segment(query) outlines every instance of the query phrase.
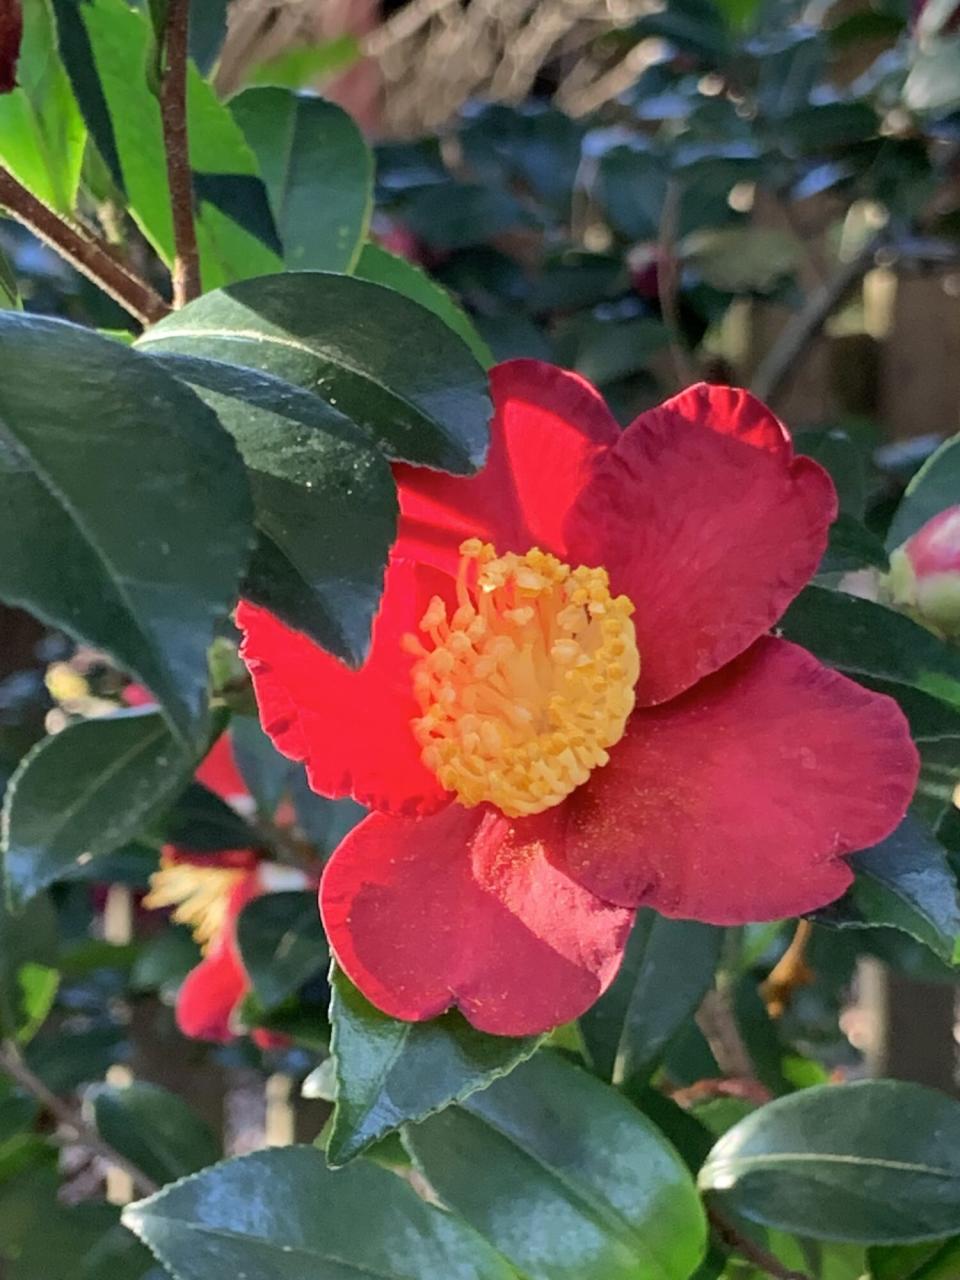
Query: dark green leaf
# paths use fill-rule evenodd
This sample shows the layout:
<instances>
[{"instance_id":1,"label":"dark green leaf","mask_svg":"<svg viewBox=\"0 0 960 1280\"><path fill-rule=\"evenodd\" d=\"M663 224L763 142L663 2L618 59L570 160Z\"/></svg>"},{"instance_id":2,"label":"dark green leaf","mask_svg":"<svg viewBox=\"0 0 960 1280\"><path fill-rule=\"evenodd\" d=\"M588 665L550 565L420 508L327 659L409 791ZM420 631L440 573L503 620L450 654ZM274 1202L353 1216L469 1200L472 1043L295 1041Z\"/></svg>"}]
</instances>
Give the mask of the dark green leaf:
<instances>
[{"instance_id":1,"label":"dark green leaf","mask_svg":"<svg viewBox=\"0 0 960 1280\"><path fill-rule=\"evenodd\" d=\"M148 82L146 70L153 46L153 31L145 13L133 9L123 0L53 0L65 64L90 133L139 226L166 263L172 262L174 248L172 219L159 103ZM264 188L257 175L256 162L237 124L195 67L190 67L188 90L188 126L197 200L197 235L204 287L210 289L237 279L278 269L278 246Z\"/></svg>"},{"instance_id":2,"label":"dark green leaf","mask_svg":"<svg viewBox=\"0 0 960 1280\"><path fill-rule=\"evenodd\" d=\"M244 585L245 597L266 606L292 626L311 635L329 651L354 666L366 657L372 620L379 604L387 555L396 531L396 491L387 461L361 429L317 396L279 378L215 360L166 355L160 348L163 365L189 386L214 410L235 441L248 468L257 540Z\"/></svg>"},{"instance_id":3,"label":"dark green leaf","mask_svg":"<svg viewBox=\"0 0 960 1280\"><path fill-rule=\"evenodd\" d=\"M676 1152L646 1118L615 1091L547 1049L540 1051L499 1082L406 1131L406 1144L440 1197L485 1236L530 1280L686 1280L704 1255L706 1235L703 1213L691 1178Z\"/></svg>"},{"instance_id":4,"label":"dark green leaf","mask_svg":"<svg viewBox=\"0 0 960 1280\"><path fill-rule=\"evenodd\" d=\"M136 709L74 724L38 744L24 759L10 783L4 800L3 843L7 892L14 903L22 905L45 886L69 876L80 865L112 851L130 839L183 787L193 767L193 759L181 753L164 721L156 711Z\"/></svg>"},{"instance_id":5,"label":"dark green leaf","mask_svg":"<svg viewBox=\"0 0 960 1280\"><path fill-rule=\"evenodd\" d=\"M649 240L657 238L668 179L667 167L662 157L647 150L625 146L616 146L601 157L599 168L599 199L615 229L631 240Z\"/></svg>"},{"instance_id":6,"label":"dark green leaf","mask_svg":"<svg viewBox=\"0 0 960 1280\"><path fill-rule=\"evenodd\" d=\"M357 277L391 288L418 303L437 316L462 339L482 366L487 369L494 361L489 348L478 333L471 319L447 290L433 280L415 264L393 254L372 242L364 246L354 272Z\"/></svg>"},{"instance_id":7,"label":"dark green leaf","mask_svg":"<svg viewBox=\"0 0 960 1280\"><path fill-rule=\"evenodd\" d=\"M910 482L888 530L887 547L891 550L899 546L931 519L945 509L960 503L960 435L947 441L930 456Z\"/></svg>"},{"instance_id":8,"label":"dark green leaf","mask_svg":"<svg viewBox=\"0 0 960 1280\"><path fill-rule=\"evenodd\" d=\"M538 1044L538 1037L512 1038L486 1035L472 1028L457 1011L425 1023L399 1022L376 1010L339 970L335 970L331 982L333 992L330 1013L337 1085L335 1110L326 1155L332 1165L342 1165L405 1122L419 1120L487 1086L532 1053Z\"/></svg>"},{"instance_id":9,"label":"dark green leaf","mask_svg":"<svg viewBox=\"0 0 960 1280\"><path fill-rule=\"evenodd\" d=\"M131 973L130 986L134 992L141 992L158 990L175 992L191 969L195 968L201 959L201 951L187 928L172 926L147 941L138 954Z\"/></svg>"},{"instance_id":10,"label":"dark green leaf","mask_svg":"<svg viewBox=\"0 0 960 1280\"><path fill-rule=\"evenodd\" d=\"M711 984L719 959L724 930L695 922L665 919L649 908L639 911L619 973L608 991L581 1019L582 1034L593 1066L601 1076L632 1089L642 1084L658 1061L659 1055L676 1030L694 1013Z\"/></svg>"},{"instance_id":11,"label":"dark green leaf","mask_svg":"<svg viewBox=\"0 0 960 1280\"><path fill-rule=\"evenodd\" d=\"M152 1261L147 1250L120 1225L118 1208L99 1202L67 1204L58 1199L56 1170L43 1167L31 1170L24 1179L23 1194L29 1207L25 1215L22 1202L11 1209L23 1229L12 1261L3 1263L5 1280L159 1280L152 1272Z\"/></svg>"},{"instance_id":12,"label":"dark green leaf","mask_svg":"<svg viewBox=\"0 0 960 1280\"><path fill-rule=\"evenodd\" d=\"M777 132L781 146L789 152L821 152L833 148L848 147L877 135L880 124L876 111L866 102L833 102L820 104L808 104L793 112L779 123Z\"/></svg>"},{"instance_id":13,"label":"dark green leaf","mask_svg":"<svg viewBox=\"0 0 960 1280\"><path fill-rule=\"evenodd\" d=\"M335 104L316 97L301 97L282 88L251 89L232 100L229 107L257 158L283 248L285 265L292 270L351 271L358 258L366 235L372 207L373 158L364 137L350 116Z\"/></svg>"},{"instance_id":14,"label":"dark green leaf","mask_svg":"<svg viewBox=\"0 0 960 1280\"><path fill-rule=\"evenodd\" d=\"M841 512L829 531L828 546L818 570L821 574L846 572L874 566L886 570L888 564L886 551L882 541L858 520L847 513Z\"/></svg>"},{"instance_id":15,"label":"dark green leaf","mask_svg":"<svg viewBox=\"0 0 960 1280\"><path fill-rule=\"evenodd\" d=\"M730 34L723 16L723 9L709 0L675 0L668 8L649 14L636 23L634 29L637 35L662 37L681 49L706 60L710 64L725 57L729 50Z\"/></svg>"},{"instance_id":16,"label":"dark green leaf","mask_svg":"<svg viewBox=\"0 0 960 1280\"><path fill-rule=\"evenodd\" d=\"M758 1079L775 1096L793 1092L794 1086L785 1071L786 1049L779 1034L778 1025L770 1016L759 991L755 976L747 973L736 985L732 994L733 1013L749 1059L754 1065Z\"/></svg>"},{"instance_id":17,"label":"dark green leaf","mask_svg":"<svg viewBox=\"0 0 960 1280\"><path fill-rule=\"evenodd\" d=\"M121 1028L115 1024L90 1028L81 1023L79 1027L61 1024L55 1029L46 1028L27 1046L25 1057L29 1066L54 1093L67 1093L84 1084L101 1080L109 1067L123 1058L127 1049Z\"/></svg>"},{"instance_id":18,"label":"dark green leaf","mask_svg":"<svg viewBox=\"0 0 960 1280\"><path fill-rule=\"evenodd\" d=\"M568 215L581 158L584 124L535 98L517 105L493 103L472 110L460 133L465 162L470 171L487 185L511 187L519 184L553 207L561 219Z\"/></svg>"},{"instance_id":19,"label":"dark green leaf","mask_svg":"<svg viewBox=\"0 0 960 1280\"><path fill-rule=\"evenodd\" d=\"M873 602L812 585L800 594L780 623L784 636L810 650L828 665L854 676L860 675L908 686L929 694L955 707L960 707L960 654L946 646L927 630L904 616Z\"/></svg>"},{"instance_id":20,"label":"dark green leaf","mask_svg":"<svg viewBox=\"0 0 960 1280\"><path fill-rule=\"evenodd\" d=\"M303 773L296 763L281 755L261 727L256 716L234 715L230 723L230 741L238 769L260 812L272 819L281 801L289 790L294 773Z\"/></svg>"},{"instance_id":21,"label":"dark green leaf","mask_svg":"<svg viewBox=\"0 0 960 1280\"><path fill-rule=\"evenodd\" d=\"M159 830L164 842L178 845L196 852L213 852L230 849L248 849L260 843L250 825L228 804L218 795L201 784L194 781L189 784L176 799L171 809L164 814Z\"/></svg>"},{"instance_id":22,"label":"dark green leaf","mask_svg":"<svg viewBox=\"0 0 960 1280\"><path fill-rule=\"evenodd\" d=\"M140 341L143 349L227 360L283 378L316 393L370 433L393 457L462 474L474 472L485 459L490 409L484 371L456 335L432 313L394 291L366 281L325 273L306 272L260 278L206 295L152 328Z\"/></svg>"},{"instance_id":23,"label":"dark green leaf","mask_svg":"<svg viewBox=\"0 0 960 1280\"><path fill-rule=\"evenodd\" d=\"M218 57L226 35L229 0L191 0L189 29L190 55L202 73L206 75L214 65Z\"/></svg>"},{"instance_id":24,"label":"dark green leaf","mask_svg":"<svg viewBox=\"0 0 960 1280\"><path fill-rule=\"evenodd\" d=\"M290 790L297 818L297 825L318 853L325 858L332 854L343 838L366 814L366 809L351 799L332 800L317 794L310 787L303 770L298 769L293 772Z\"/></svg>"},{"instance_id":25,"label":"dark green leaf","mask_svg":"<svg viewBox=\"0 0 960 1280\"><path fill-rule=\"evenodd\" d=\"M764 1106L729 1131L714 1148L700 1175L700 1188L716 1197L720 1206L755 1222L816 1239L871 1243L911 1242L940 1237L960 1231L960 1103L918 1085L891 1081L863 1081L848 1085L811 1088Z\"/></svg>"},{"instance_id":26,"label":"dark green leaf","mask_svg":"<svg viewBox=\"0 0 960 1280\"><path fill-rule=\"evenodd\" d=\"M105 650L153 691L177 733L190 744L200 746L207 728L207 649L219 624L233 606L250 541L250 504L240 455L210 409L154 361L90 331L58 321L0 311L0 537L6 549L0 565L0 598L23 606L72 635Z\"/></svg>"},{"instance_id":27,"label":"dark green leaf","mask_svg":"<svg viewBox=\"0 0 960 1280\"><path fill-rule=\"evenodd\" d=\"M501 188L471 183L446 182L442 184L425 186L408 198L403 205L403 219L414 233L430 246L441 251L454 250L485 243L498 234L526 224L528 220L520 203L510 192Z\"/></svg>"},{"instance_id":28,"label":"dark green leaf","mask_svg":"<svg viewBox=\"0 0 960 1280\"><path fill-rule=\"evenodd\" d=\"M26 1094L4 1077L0 1082L0 1146L4 1145L12 1138L33 1125L39 1110L39 1105L32 1097Z\"/></svg>"},{"instance_id":29,"label":"dark green leaf","mask_svg":"<svg viewBox=\"0 0 960 1280\"><path fill-rule=\"evenodd\" d=\"M893 834L876 847L853 855L849 861L855 873L855 882L840 900L823 909L817 917L825 923L841 927L893 926L923 942L947 963L960 959L960 909L956 882L944 850L924 823L909 814Z\"/></svg>"},{"instance_id":30,"label":"dark green leaf","mask_svg":"<svg viewBox=\"0 0 960 1280\"><path fill-rule=\"evenodd\" d=\"M259 1152L226 1162L176 1184L124 1210L123 1220L180 1280L237 1280L241 1276L269 1276L271 1280L355 1280L363 1275L388 1280L515 1280L513 1271L494 1250L457 1219L425 1203L404 1181L380 1168L359 1162L337 1173L327 1169L322 1153L312 1147L290 1147Z\"/></svg>"},{"instance_id":31,"label":"dark green leaf","mask_svg":"<svg viewBox=\"0 0 960 1280\"><path fill-rule=\"evenodd\" d=\"M221 1155L218 1143L206 1123L193 1113L182 1098L154 1084L136 1081L125 1085L104 1085L97 1088L92 1101L95 1124L102 1138L156 1182L163 1184L192 1173L216 1161Z\"/></svg>"},{"instance_id":32,"label":"dark green leaf","mask_svg":"<svg viewBox=\"0 0 960 1280\"><path fill-rule=\"evenodd\" d=\"M555 337L560 363L573 368L594 383L602 386L622 378L634 376L648 368L652 357L669 345L669 332L661 320L643 317L620 321L602 320L591 314L577 317L559 327Z\"/></svg>"},{"instance_id":33,"label":"dark green leaf","mask_svg":"<svg viewBox=\"0 0 960 1280\"><path fill-rule=\"evenodd\" d=\"M628 274L622 256L569 250L547 259L535 283L528 304L534 313L569 312L597 305L626 291L629 283Z\"/></svg>"},{"instance_id":34,"label":"dark green leaf","mask_svg":"<svg viewBox=\"0 0 960 1280\"><path fill-rule=\"evenodd\" d=\"M865 512L867 492L866 475L866 459L863 451L849 435L838 429L799 432L794 437L794 443L797 453L813 458L828 471L836 487L841 512L860 520Z\"/></svg>"},{"instance_id":35,"label":"dark green leaf","mask_svg":"<svg viewBox=\"0 0 960 1280\"><path fill-rule=\"evenodd\" d=\"M17 72L18 87L11 93L0 95L0 161L33 193L61 213L72 213L75 204L86 138L86 131L58 53L56 29L47 0L32 0L23 6L24 32Z\"/></svg>"},{"instance_id":36,"label":"dark green leaf","mask_svg":"<svg viewBox=\"0 0 960 1280\"><path fill-rule=\"evenodd\" d=\"M325 934L320 920L316 891L275 891L258 897L244 907L237 921L237 943L247 974L262 1005L268 1009L279 1004L329 965L329 954Z\"/></svg>"},{"instance_id":37,"label":"dark green leaf","mask_svg":"<svg viewBox=\"0 0 960 1280\"><path fill-rule=\"evenodd\" d=\"M938 699L908 687L879 679L869 679L861 677L861 682L877 692L894 697L909 721L912 737L921 743L943 739L960 739L960 711L946 705Z\"/></svg>"}]
</instances>

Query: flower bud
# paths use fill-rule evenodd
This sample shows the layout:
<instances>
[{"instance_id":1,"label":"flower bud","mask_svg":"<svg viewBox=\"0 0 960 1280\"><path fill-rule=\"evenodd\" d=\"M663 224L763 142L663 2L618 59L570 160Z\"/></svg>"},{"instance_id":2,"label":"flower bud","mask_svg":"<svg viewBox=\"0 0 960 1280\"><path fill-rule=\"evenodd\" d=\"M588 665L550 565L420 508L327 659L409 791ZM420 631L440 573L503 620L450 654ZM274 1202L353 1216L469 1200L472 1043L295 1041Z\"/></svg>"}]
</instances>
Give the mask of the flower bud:
<instances>
[{"instance_id":1,"label":"flower bud","mask_svg":"<svg viewBox=\"0 0 960 1280\"><path fill-rule=\"evenodd\" d=\"M943 511L931 519L890 555L890 571L885 584L887 596L893 605L910 613L926 625L946 637L960 640L960 504Z\"/></svg>"},{"instance_id":2,"label":"flower bud","mask_svg":"<svg viewBox=\"0 0 960 1280\"><path fill-rule=\"evenodd\" d=\"M0 94L11 92L16 87L16 70L19 57L22 37L22 12L20 0L0 0Z\"/></svg>"}]
</instances>

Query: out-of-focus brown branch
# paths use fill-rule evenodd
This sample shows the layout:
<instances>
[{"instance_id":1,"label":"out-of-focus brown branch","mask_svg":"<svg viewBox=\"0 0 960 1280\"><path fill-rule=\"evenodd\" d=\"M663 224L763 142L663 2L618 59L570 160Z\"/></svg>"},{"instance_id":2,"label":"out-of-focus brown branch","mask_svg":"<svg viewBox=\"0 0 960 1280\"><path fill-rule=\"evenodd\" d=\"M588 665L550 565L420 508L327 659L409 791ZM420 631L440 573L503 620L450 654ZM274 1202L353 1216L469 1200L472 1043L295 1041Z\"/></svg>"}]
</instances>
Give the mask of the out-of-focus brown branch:
<instances>
[{"instance_id":1,"label":"out-of-focus brown branch","mask_svg":"<svg viewBox=\"0 0 960 1280\"><path fill-rule=\"evenodd\" d=\"M672 359L679 387L683 388L697 381L699 375L684 342L679 307L679 269L676 254L676 243L680 206L680 188L672 178L667 184L659 227L657 268L657 285L662 317L668 332Z\"/></svg>"},{"instance_id":2,"label":"out-of-focus brown branch","mask_svg":"<svg viewBox=\"0 0 960 1280\"><path fill-rule=\"evenodd\" d=\"M773 402L807 349L846 294L871 267L886 238L885 232L879 232L864 245L854 258L840 267L833 276L811 292L805 305L785 327L777 341L759 365L752 381L751 389L762 401Z\"/></svg>"},{"instance_id":3,"label":"out-of-focus brown branch","mask_svg":"<svg viewBox=\"0 0 960 1280\"><path fill-rule=\"evenodd\" d=\"M811 1280L810 1275L786 1267L770 1252L751 1239L741 1234L735 1226L713 1206L708 1206L707 1212L710 1223L721 1242L734 1252L759 1268L775 1280Z\"/></svg>"},{"instance_id":4,"label":"out-of-focus brown branch","mask_svg":"<svg viewBox=\"0 0 960 1280\"><path fill-rule=\"evenodd\" d=\"M142 324L154 323L170 312L170 307L154 289L115 257L108 247L90 232L64 218L35 196L7 170L0 166L0 203L12 216L112 298Z\"/></svg>"},{"instance_id":5,"label":"out-of-focus brown branch","mask_svg":"<svg viewBox=\"0 0 960 1280\"><path fill-rule=\"evenodd\" d=\"M24 1061L17 1046L8 1040L0 1048L0 1070L34 1098L64 1131L53 1139L60 1143L71 1143L81 1146L127 1174L136 1188L145 1194L153 1194L159 1186L140 1169L106 1142L62 1099L49 1090L42 1080L33 1073Z\"/></svg>"}]
</instances>

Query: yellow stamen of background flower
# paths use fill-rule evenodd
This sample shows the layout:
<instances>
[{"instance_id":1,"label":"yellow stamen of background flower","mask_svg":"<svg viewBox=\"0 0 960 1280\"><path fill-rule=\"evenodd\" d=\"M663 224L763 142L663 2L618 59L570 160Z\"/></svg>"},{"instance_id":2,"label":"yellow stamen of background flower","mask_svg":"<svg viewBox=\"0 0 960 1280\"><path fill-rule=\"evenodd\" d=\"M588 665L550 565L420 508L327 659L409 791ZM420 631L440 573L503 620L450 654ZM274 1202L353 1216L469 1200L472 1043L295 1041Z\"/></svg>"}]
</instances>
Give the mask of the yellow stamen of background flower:
<instances>
[{"instance_id":1,"label":"yellow stamen of background flower","mask_svg":"<svg viewBox=\"0 0 960 1280\"><path fill-rule=\"evenodd\" d=\"M571 567L537 548L498 557L491 545L472 539L462 544L456 591L457 605L451 617L442 599L434 596L419 626L425 640L408 634L403 644L417 659L412 668L414 693L423 714L412 722L424 764L468 807L488 800L510 817L537 813L558 804L609 759L607 749L621 739L634 704L634 689L640 667L629 598L611 596L604 568Z\"/></svg>"},{"instance_id":2,"label":"yellow stamen of background flower","mask_svg":"<svg viewBox=\"0 0 960 1280\"><path fill-rule=\"evenodd\" d=\"M163 857L159 870L150 876L150 891L144 899L144 905L149 909L173 907L172 918L175 922L189 926L197 943L206 951L224 927L232 891L249 872L238 868L199 865Z\"/></svg>"}]
</instances>

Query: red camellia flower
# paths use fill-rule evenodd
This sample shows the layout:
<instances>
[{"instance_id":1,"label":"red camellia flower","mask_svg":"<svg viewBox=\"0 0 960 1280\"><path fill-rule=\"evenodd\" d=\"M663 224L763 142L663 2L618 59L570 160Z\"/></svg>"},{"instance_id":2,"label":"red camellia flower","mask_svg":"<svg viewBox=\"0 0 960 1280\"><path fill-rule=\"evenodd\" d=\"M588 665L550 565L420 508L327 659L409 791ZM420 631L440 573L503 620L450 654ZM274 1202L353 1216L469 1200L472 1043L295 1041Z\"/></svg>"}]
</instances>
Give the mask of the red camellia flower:
<instances>
[{"instance_id":1,"label":"red camellia flower","mask_svg":"<svg viewBox=\"0 0 960 1280\"><path fill-rule=\"evenodd\" d=\"M255 849L231 849L203 852L168 844L162 848L160 869L151 877L151 888L143 903L149 909L172 908L172 919L189 927L204 956L186 977L176 997L176 1021L185 1036L224 1043L245 1032L238 1022L239 1009L252 987L236 942L237 919L247 903L266 892L307 887L303 873L265 861ZM221 735L196 772L196 779L243 813L253 804L236 764L228 735ZM288 1038L257 1028L250 1035L262 1049L287 1045ZM126 701L137 706L152 700L149 694L132 685L124 693Z\"/></svg>"},{"instance_id":2,"label":"red camellia flower","mask_svg":"<svg viewBox=\"0 0 960 1280\"><path fill-rule=\"evenodd\" d=\"M816 462L794 455L786 429L746 391L700 384L644 415L621 432L598 393L578 376L525 359L493 370L494 421L488 465L473 479L397 466L402 518L366 665L353 672L259 606L243 603L238 614L264 727L282 753L305 763L313 789L330 796L349 794L376 810L344 839L325 870L320 893L323 918L339 964L373 1003L392 1016L420 1021L457 1004L476 1028L500 1034L536 1033L580 1015L613 979L636 908L647 903L666 915L731 925L811 911L837 897L852 880L844 855L882 840L902 818L916 781L918 759L897 704L823 667L807 652L768 633L818 565L837 506L833 484Z\"/></svg>"},{"instance_id":3,"label":"red camellia flower","mask_svg":"<svg viewBox=\"0 0 960 1280\"><path fill-rule=\"evenodd\" d=\"M178 1027L187 1036L226 1043L239 1033L235 1014L251 987L236 942L236 920L245 905L263 892L259 858L252 850L225 850L210 854L197 853L169 845L163 848L160 870L152 876L151 891L144 903L149 908L173 907L173 919L190 927L205 956L188 974L177 995L176 1016Z\"/></svg>"}]
</instances>

